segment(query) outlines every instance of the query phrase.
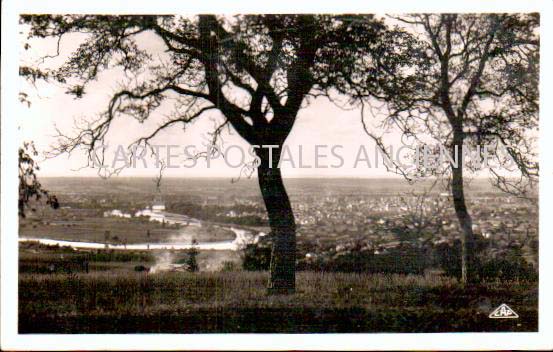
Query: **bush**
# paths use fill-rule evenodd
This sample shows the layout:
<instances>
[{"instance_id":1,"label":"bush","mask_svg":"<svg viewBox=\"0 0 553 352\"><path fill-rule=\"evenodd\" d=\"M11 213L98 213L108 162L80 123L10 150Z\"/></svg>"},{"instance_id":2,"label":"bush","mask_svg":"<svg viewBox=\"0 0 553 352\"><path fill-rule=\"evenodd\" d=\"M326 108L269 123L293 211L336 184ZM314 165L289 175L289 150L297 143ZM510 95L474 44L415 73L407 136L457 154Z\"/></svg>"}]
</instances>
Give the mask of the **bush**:
<instances>
[{"instance_id":1,"label":"bush","mask_svg":"<svg viewBox=\"0 0 553 352\"><path fill-rule=\"evenodd\" d=\"M369 273L404 274L423 274L424 270L430 267L432 263L426 249L408 244L404 244L395 248L388 249L386 253L376 254L371 250L364 250L356 248L339 252L328 252L309 258L300 255L296 263L296 269L299 271L315 271ZM270 264L271 252L270 243L258 243L245 246L244 252L243 269L250 271L260 271L269 270Z\"/></svg>"},{"instance_id":2,"label":"bush","mask_svg":"<svg viewBox=\"0 0 553 352\"><path fill-rule=\"evenodd\" d=\"M537 270L529 263L523 257L520 246L513 245L501 250L494 250L482 245L477 240L475 264L477 273L480 280L493 280L497 279L504 280L516 280L537 281L538 277ZM451 245L444 243L436 246L434 250L434 257L437 265L444 270L446 275L454 277L460 278L461 274L461 242L457 240Z\"/></svg>"},{"instance_id":3,"label":"bush","mask_svg":"<svg viewBox=\"0 0 553 352\"><path fill-rule=\"evenodd\" d=\"M434 247L434 253L433 257L435 265L440 268L444 270L445 274L448 276L460 278L461 276L461 243L458 239L452 243L454 244L442 243L439 244Z\"/></svg>"},{"instance_id":4,"label":"bush","mask_svg":"<svg viewBox=\"0 0 553 352\"><path fill-rule=\"evenodd\" d=\"M110 250L98 250L95 252L88 253L88 257L91 262L131 262L135 261L142 262L155 262L155 258L151 254L147 252L121 251L114 250L108 249Z\"/></svg>"},{"instance_id":5,"label":"bush","mask_svg":"<svg viewBox=\"0 0 553 352\"><path fill-rule=\"evenodd\" d=\"M51 274L58 273L64 273L89 272L89 262L87 256L77 255L73 256L63 257L54 256L34 257L24 258L19 261L19 273Z\"/></svg>"},{"instance_id":6,"label":"bush","mask_svg":"<svg viewBox=\"0 0 553 352\"><path fill-rule=\"evenodd\" d=\"M485 280L497 279L504 280L518 280L537 281L538 277L538 274L531 264L527 263L525 259L521 257L516 257L508 254L505 258L492 258L480 264L479 271L480 277Z\"/></svg>"},{"instance_id":7,"label":"bush","mask_svg":"<svg viewBox=\"0 0 553 352\"><path fill-rule=\"evenodd\" d=\"M134 267L134 271L139 272L148 272L150 269L148 267L141 265L137 265Z\"/></svg>"},{"instance_id":8,"label":"bush","mask_svg":"<svg viewBox=\"0 0 553 352\"><path fill-rule=\"evenodd\" d=\"M238 271L237 263L232 261L224 261L222 264L221 272L231 272Z\"/></svg>"},{"instance_id":9,"label":"bush","mask_svg":"<svg viewBox=\"0 0 553 352\"><path fill-rule=\"evenodd\" d=\"M264 271L269 270L270 265L271 251L271 247L267 244L249 244L245 246L244 252L243 269L250 271Z\"/></svg>"},{"instance_id":10,"label":"bush","mask_svg":"<svg viewBox=\"0 0 553 352\"><path fill-rule=\"evenodd\" d=\"M322 255L314 260L303 258L298 261L298 270L309 270L337 272L373 273L396 274L422 274L431 264L425 249L417 247L413 245L405 244L388 250L384 253L376 254L371 250L351 250L338 253L331 255Z\"/></svg>"},{"instance_id":11,"label":"bush","mask_svg":"<svg viewBox=\"0 0 553 352\"><path fill-rule=\"evenodd\" d=\"M426 269L441 268L447 276L461 278L461 243L458 239L452 243L428 244L423 246L407 242L391 248L386 249L383 253L377 254L372 250L358 247L345 248L337 252L334 248L307 257L300 253L296 263L296 270L302 271L352 272L359 273L404 274L423 274ZM476 270L480 280L522 280L535 281L538 277L537 270L523 258L520 246L512 245L500 251L492 251L482 237L477 237L475 246L476 250ZM269 241L247 245L244 251L243 269L251 271L269 270L271 251Z\"/></svg>"}]
</instances>

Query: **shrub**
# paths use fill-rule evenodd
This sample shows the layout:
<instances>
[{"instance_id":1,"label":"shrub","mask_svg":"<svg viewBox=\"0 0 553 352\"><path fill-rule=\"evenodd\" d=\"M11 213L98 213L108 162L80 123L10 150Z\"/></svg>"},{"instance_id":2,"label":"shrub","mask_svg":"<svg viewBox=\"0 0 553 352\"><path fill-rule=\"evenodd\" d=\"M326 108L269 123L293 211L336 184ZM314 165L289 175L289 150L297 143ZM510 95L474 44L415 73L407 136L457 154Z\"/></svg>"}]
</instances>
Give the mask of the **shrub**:
<instances>
[{"instance_id":1,"label":"shrub","mask_svg":"<svg viewBox=\"0 0 553 352\"><path fill-rule=\"evenodd\" d=\"M232 261L224 261L222 264L221 272L231 272L238 271L237 263Z\"/></svg>"},{"instance_id":2,"label":"shrub","mask_svg":"<svg viewBox=\"0 0 553 352\"><path fill-rule=\"evenodd\" d=\"M271 249L268 245L264 244L249 244L245 246L244 252L243 269L250 271L264 271L269 269L270 265Z\"/></svg>"},{"instance_id":3,"label":"shrub","mask_svg":"<svg viewBox=\"0 0 553 352\"><path fill-rule=\"evenodd\" d=\"M399 274L422 274L431 264L425 249L404 243L403 245L389 249L385 252L380 254L376 254L371 250L351 250L338 253L331 255L320 255L314 260L303 258L298 261L298 270L311 270L335 272L341 272Z\"/></svg>"},{"instance_id":4,"label":"shrub","mask_svg":"<svg viewBox=\"0 0 553 352\"><path fill-rule=\"evenodd\" d=\"M199 271L199 267L197 261L197 257L199 253L198 249L197 248L197 243L196 239L193 239L192 244L193 246L189 249L187 251L188 259L186 262L187 266L188 264L189 271L194 272L195 272Z\"/></svg>"},{"instance_id":5,"label":"shrub","mask_svg":"<svg viewBox=\"0 0 553 352\"><path fill-rule=\"evenodd\" d=\"M520 246L512 245L500 250L496 250L481 245L477 239L475 264L478 275L481 280L492 280L496 279L505 280L519 280L536 281L538 278L537 270L523 257ZM437 265L443 269L446 275L459 278L461 275L461 243L457 240L452 245L445 243L436 246L434 250L434 257Z\"/></svg>"},{"instance_id":6,"label":"shrub","mask_svg":"<svg viewBox=\"0 0 553 352\"><path fill-rule=\"evenodd\" d=\"M499 257L491 258L482 262L479 267L479 273L481 278L485 280L497 279L504 280L520 280L537 281L538 277L538 273L531 264L530 264L521 256L516 254L516 251L511 250L504 254L504 256L500 258Z\"/></svg>"},{"instance_id":7,"label":"shrub","mask_svg":"<svg viewBox=\"0 0 553 352\"><path fill-rule=\"evenodd\" d=\"M461 276L461 243L458 239L451 244L447 243L440 243L434 247L433 256L434 261L435 265L439 267L444 270L445 274L448 276L460 278Z\"/></svg>"},{"instance_id":8,"label":"shrub","mask_svg":"<svg viewBox=\"0 0 553 352\"><path fill-rule=\"evenodd\" d=\"M150 269L148 267L141 265L137 265L134 267L134 271L139 272L148 272Z\"/></svg>"}]
</instances>

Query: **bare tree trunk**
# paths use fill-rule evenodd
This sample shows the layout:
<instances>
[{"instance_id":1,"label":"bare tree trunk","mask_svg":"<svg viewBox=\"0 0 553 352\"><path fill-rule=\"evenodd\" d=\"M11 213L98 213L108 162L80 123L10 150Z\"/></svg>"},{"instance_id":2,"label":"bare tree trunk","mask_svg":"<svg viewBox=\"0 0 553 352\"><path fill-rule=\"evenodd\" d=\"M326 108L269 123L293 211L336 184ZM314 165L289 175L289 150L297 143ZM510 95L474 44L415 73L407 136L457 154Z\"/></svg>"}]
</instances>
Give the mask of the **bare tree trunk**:
<instances>
[{"instance_id":1,"label":"bare tree trunk","mask_svg":"<svg viewBox=\"0 0 553 352\"><path fill-rule=\"evenodd\" d=\"M452 172L451 187L455 211L462 230L461 269L461 279L462 283L469 283L475 281L474 252L475 243L472 227L472 219L469 213L466 205L463 180L463 154L462 150L463 140L463 136L462 132L455 132L452 150L453 159L457 157L457 164L452 166ZM457 149L457 156L455 151Z\"/></svg>"},{"instance_id":2,"label":"bare tree trunk","mask_svg":"<svg viewBox=\"0 0 553 352\"><path fill-rule=\"evenodd\" d=\"M259 150L258 154L261 159L261 163L258 167L258 179L260 188L268 214L269 224L271 228L271 238L273 243L270 266L270 277L268 289L270 294L290 294L295 292L295 272L296 250L296 228L295 221L289 198L285 189L278 164L280 152L275 149L273 152L273 158L272 163L269 162L267 150Z\"/></svg>"}]
</instances>

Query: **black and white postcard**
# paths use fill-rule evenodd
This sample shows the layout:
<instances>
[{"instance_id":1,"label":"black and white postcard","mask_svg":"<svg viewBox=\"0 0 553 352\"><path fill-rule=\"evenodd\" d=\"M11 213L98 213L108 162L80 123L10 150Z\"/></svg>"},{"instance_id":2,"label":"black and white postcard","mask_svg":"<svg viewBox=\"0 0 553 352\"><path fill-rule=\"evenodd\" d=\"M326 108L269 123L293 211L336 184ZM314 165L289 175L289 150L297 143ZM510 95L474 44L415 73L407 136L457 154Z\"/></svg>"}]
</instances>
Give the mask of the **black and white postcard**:
<instances>
[{"instance_id":1,"label":"black and white postcard","mask_svg":"<svg viewBox=\"0 0 553 352\"><path fill-rule=\"evenodd\" d=\"M121 2L11 1L2 2L2 266L2 348L10 350L181 349L552 349L551 254L552 139L553 5L552 1L472 1L447 5L438 1L408 2L341 1L335 4L283 1L277 4L158 1Z\"/></svg>"}]
</instances>

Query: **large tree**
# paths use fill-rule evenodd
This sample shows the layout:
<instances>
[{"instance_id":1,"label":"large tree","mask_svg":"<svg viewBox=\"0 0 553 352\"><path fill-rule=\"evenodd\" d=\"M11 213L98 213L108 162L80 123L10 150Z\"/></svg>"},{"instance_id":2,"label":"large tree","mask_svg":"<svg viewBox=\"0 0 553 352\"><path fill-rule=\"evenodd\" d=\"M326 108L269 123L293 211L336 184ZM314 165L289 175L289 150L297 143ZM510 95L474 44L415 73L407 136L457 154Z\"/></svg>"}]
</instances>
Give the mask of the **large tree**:
<instances>
[{"instance_id":1,"label":"large tree","mask_svg":"<svg viewBox=\"0 0 553 352\"><path fill-rule=\"evenodd\" d=\"M247 142L255 146L271 145L277 148L256 148L258 181L268 215L273 246L271 260L269 289L273 292L293 292L295 288L296 227L291 205L278 166L281 149L293 126L299 111L308 105L310 97L344 94L352 98L352 87L363 82L365 93L386 96L394 89L395 72L407 63L411 38L405 32L388 29L383 22L370 15L356 16L302 15L253 15L226 17L209 15L193 16L110 16L32 15L22 17L22 22L30 26L30 38L56 38L59 46L64 36L77 32L82 42L61 67L46 71L31 67L21 67L20 73L32 79L43 78L67 85L69 93L79 97L86 93L89 83L97 79L103 70L119 68L133 79L119 82L123 88L113 94L106 109L94 120L89 121L76 135L67 135L60 139L57 151L68 152L84 146L93 162L95 148L103 142L114 119L127 115L142 121L155 115L156 110L171 97L178 113L163 121L155 131L138 138L137 144L146 144L162 130L178 124L186 124L216 109L225 117L215 134L228 124ZM153 36L164 45L165 53L153 52L142 44L146 35Z\"/></svg>"},{"instance_id":2,"label":"large tree","mask_svg":"<svg viewBox=\"0 0 553 352\"><path fill-rule=\"evenodd\" d=\"M425 145L432 154L440 154L442 145L449 158L442 157L443 163L431 165L419 163L411 167L403 165L396 158L391 169L410 178L427 175L448 177L455 212L462 230L462 282L469 282L475 280L473 222L466 202L464 184L464 170L475 171L486 167L494 184L503 190L524 197L533 197L532 189L538 178L538 164L537 157L539 50L539 14L442 14L436 15L391 16L389 21L399 21L420 40L414 52L411 69L403 71L397 80L403 82L404 92L389 97L390 104L371 110L381 123L376 130L365 120L366 131L384 150L386 131L399 128L406 141L406 145L417 146ZM423 154L419 148L419 161L425 161ZM359 86L359 97L363 96L363 87ZM369 100L363 100L364 108L368 107ZM483 164L483 158L487 158L488 165Z\"/></svg>"}]
</instances>

